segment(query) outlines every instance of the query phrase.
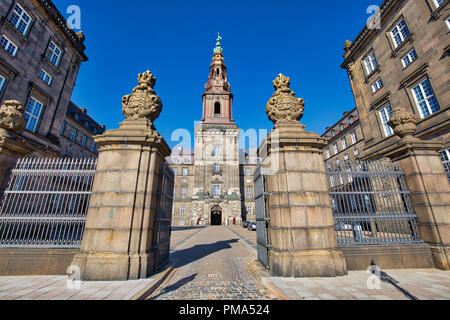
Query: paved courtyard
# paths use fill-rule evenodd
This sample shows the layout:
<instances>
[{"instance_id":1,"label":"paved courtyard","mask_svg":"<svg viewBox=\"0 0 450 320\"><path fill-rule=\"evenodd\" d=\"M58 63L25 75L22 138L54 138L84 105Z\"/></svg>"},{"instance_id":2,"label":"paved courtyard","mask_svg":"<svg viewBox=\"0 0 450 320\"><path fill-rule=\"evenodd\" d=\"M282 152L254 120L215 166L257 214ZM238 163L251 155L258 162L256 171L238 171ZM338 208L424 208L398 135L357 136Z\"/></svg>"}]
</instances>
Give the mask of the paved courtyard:
<instances>
[{"instance_id":1,"label":"paved courtyard","mask_svg":"<svg viewBox=\"0 0 450 320\"><path fill-rule=\"evenodd\" d=\"M271 299L270 294L251 273L247 261L252 261L256 259L256 251L228 227L222 226L215 226L202 229L193 233L194 236L182 242L175 243L172 249L172 259L180 259L174 274L149 298L157 300L179 299L194 300L227 300L231 299L242 300L252 300ZM193 231L184 230L179 232L191 232L191 236ZM178 231L174 230L174 238Z\"/></svg>"}]
</instances>

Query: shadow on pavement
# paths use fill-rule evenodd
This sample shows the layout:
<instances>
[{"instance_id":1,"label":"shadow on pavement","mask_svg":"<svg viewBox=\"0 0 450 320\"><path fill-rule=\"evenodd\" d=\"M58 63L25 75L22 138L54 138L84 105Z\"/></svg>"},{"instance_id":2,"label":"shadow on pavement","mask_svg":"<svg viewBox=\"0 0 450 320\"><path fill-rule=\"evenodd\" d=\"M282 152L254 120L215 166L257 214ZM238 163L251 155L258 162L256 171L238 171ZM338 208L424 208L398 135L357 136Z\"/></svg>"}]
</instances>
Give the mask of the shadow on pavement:
<instances>
[{"instance_id":1,"label":"shadow on pavement","mask_svg":"<svg viewBox=\"0 0 450 320\"><path fill-rule=\"evenodd\" d=\"M239 242L239 239L232 239L224 241L219 241L214 243L197 245L189 248L177 251L171 253L172 257L176 260L180 259L180 261L177 265L177 268L180 268L197 260L199 260L209 255L222 250L231 248L230 244Z\"/></svg>"},{"instance_id":2,"label":"shadow on pavement","mask_svg":"<svg viewBox=\"0 0 450 320\"><path fill-rule=\"evenodd\" d=\"M166 287L162 290L155 296L150 299L150 300L154 300L163 295L169 293L178 289L190 282L194 280L198 274L197 273L187 277L186 277L167 287Z\"/></svg>"}]
</instances>

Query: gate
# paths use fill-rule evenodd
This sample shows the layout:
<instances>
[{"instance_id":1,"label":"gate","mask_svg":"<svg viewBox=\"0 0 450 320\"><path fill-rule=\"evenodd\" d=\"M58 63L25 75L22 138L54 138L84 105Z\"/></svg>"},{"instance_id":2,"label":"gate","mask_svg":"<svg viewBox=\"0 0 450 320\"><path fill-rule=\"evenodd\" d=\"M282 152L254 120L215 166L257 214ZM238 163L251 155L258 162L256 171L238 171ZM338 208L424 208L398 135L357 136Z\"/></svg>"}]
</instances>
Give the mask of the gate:
<instances>
[{"instance_id":1,"label":"gate","mask_svg":"<svg viewBox=\"0 0 450 320\"><path fill-rule=\"evenodd\" d=\"M254 177L255 201L255 210L257 229L257 252L259 261L267 268L269 268L269 262L268 253L270 246L269 230L268 228L270 219L270 215L267 204L267 195L264 190L265 190L265 180L264 176L261 171L262 169L260 165L255 172Z\"/></svg>"},{"instance_id":2,"label":"gate","mask_svg":"<svg viewBox=\"0 0 450 320\"><path fill-rule=\"evenodd\" d=\"M29 247L52 248L79 248L81 244L97 161L93 159L24 158L19 160L12 172L3 199L0 211L0 247Z\"/></svg>"},{"instance_id":3,"label":"gate","mask_svg":"<svg viewBox=\"0 0 450 320\"><path fill-rule=\"evenodd\" d=\"M398 164L387 159L370 162L327 163L327 171L330 187L330 194L332 201L338 245L384 244L419 243L423 242L419 235L416 220L416 215L413 211L410 201L410 193L406 187L404 175Z\"/></svg>"},{"instance_id":4,"label":"gate","mask_svg":"<svg viewBox=\"0 0 450 320\"><path fill-rule=\"evenodd\" d=\"M169 262L172 215L173 200L174 186L174 172L165 164L159 175L158 188L158 193L154 231L154 242L155 244L153 249L156 250L156 255L155 270L157 270Z\"/></svg>"}]
</instances>

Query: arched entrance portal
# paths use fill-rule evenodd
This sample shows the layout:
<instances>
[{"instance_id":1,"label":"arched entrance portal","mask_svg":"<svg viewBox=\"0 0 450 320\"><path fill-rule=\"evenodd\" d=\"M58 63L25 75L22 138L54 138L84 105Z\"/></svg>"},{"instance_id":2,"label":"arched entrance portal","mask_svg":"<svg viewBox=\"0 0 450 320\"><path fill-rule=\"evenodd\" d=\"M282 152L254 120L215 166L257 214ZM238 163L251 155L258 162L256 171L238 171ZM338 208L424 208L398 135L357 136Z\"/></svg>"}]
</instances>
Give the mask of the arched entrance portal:
<instances>
[{"instance_id":1,"label":"arched entrance portal","mask_svg":"<svg viewBox=\"0 0 450 320\"><path fill-rule=\"evenodd\" d=\"M214 226L221 225L222 223L222 209L220 206L216 205L211 210L211 225Z\"/></svg>"}]
</instances>

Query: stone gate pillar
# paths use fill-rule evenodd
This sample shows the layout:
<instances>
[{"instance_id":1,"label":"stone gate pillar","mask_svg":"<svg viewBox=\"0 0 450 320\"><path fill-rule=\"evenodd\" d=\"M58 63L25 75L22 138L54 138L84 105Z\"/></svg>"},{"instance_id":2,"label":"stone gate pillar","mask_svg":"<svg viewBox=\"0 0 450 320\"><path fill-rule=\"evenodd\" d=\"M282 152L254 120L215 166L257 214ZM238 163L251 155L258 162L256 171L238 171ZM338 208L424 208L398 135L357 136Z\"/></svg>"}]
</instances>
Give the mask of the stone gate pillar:
<instances>
[{"instance_id":1,"label":"stone gate pillar","mask_svg":"<svg viewBox=\"0 0 450 320\"><path fill-rule=\"evenodd\" d=\"M412 137L416 131L416 123L420 120L415 115L400 109L394 109L389 124L397 135L402 138L398 144L386 150L386 156L398 162L405 174L405 181L408 189L411 193L410 197L414 212L417 214L417 220L421 238L430 246L436 267L449 271L450 253L450 185L438 152L444 146L439 142L432 140L423 140Z\"/></svg>"},{"instance_id":2,"label":"stone gate pillar","mask_svg":"<svg viewBox=\"0 0 450 320\"><path fill-rule=\"evenodd\" d=\"M24 129L26 124L26 121L23 115L25 110L19 101L11 100L4 102L0 109L0 196L5 191L8 180L8 172L18 159L34 151L30 147L23 144L18 137L16 133Z\"/></svg>"},{"instance_id":3,"label":"stone gate pillar","mask_svg":"<svg viewBox=\"0 0 450 320\"><path fill-rule=\"evenodd\" d=\"M315 133L305 131L305 127L299 121L303 115L304 107L304 100L295 98L295 93L290 90L290 79L280 74L273 83L276 90L266 108L266 112L275 126L261 146L259 152L263 165L263 172L266 176L266 189L270 214L269 230L272 247L269 251L269 258L270 268L275 276L292 277L332 277L347 274L346 262L342 252L338 250L329 188L322 152L323 147L327 144L326 140Z\"/></svg>"},{"instance_id":4,"label":"stone gate pillar","mask_svg":"<svg viewBox=\"0 0 450 320\"><path fill-rule=\"evenodd\" d=\"M157 204L157 195L160 171L164 164L164 159L170 155L170 149L166 143L153 126L153 122L159 115L162 109L162 102L153 89L156 78L148 71L139 75L139 85L134 89L132 94L123 98L123 110L126 120L120 124L120 129L106 131L103 135L95 137L95 141L99 148L99 158L87 218L80 254L75 256L73 264L80 267L82 280L125 280L146 278L154 272L156 253L153 229Z\"/></svg>"}]
</instances>

